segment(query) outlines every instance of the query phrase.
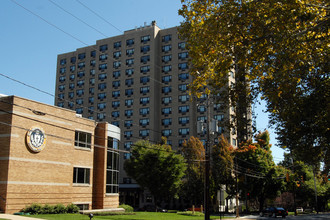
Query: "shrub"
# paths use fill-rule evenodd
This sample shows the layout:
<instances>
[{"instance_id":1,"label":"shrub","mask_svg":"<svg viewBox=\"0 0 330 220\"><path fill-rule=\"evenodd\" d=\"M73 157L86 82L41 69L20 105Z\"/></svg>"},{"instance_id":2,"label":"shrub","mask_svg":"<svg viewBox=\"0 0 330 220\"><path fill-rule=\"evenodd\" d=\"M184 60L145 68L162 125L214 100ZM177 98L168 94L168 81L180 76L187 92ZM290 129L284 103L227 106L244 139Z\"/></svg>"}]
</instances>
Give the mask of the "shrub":
<instances>
[{"instance_id":1,"label":"shrub","mask_svg":"<svg viewBox=\"0 0 330 220\"><path fill-rule=\"evenodd\" d=\"M134 210L132 206L124 204L120 205L119 204L119 208L121 208L125 209L125 212L133 212Z\"/></svg>"},{"instance_id":2,"label":"shrub","mask_svg":"<svg viewBox=\"0 0 330 220\"><path fill-rule=\"evenodd\" d=\"M67 209L67 213L78 213L79 211L79 207L77 205L73 204L68 204L66 208Z\"/></svg>"},{"instance_id":3,"label":"shrub","mask_svg":"<svg viewBox=\"0 0 330 220\"><path fill-rule=\"evenodd\" d=\"M34 203L32 204L33 205L27 206L22 210L24 213L37 214L41 214L42 212L42 205Z\"/></svg>"},{"instance_id":4,"label":"shrub","mask_svg":"<svg viewBox=\"0 0 330 220\"><path fill-rule=\"evenodd\" d=\"M54 213L57 214L63 213L67 213L67 208L62 204L58 204L54 206Z\"/></svg>"},{"instance_id":5,"label":"shrub","mask_svg":"<svg viewBox=\"0 0 330 220\"><path fill-rule=\"evenodd\" d=\"M42 207L41 212L41 214L53 214L54 212L54 206L53 206L46 204Z\"/></svg>"}]
</instances>

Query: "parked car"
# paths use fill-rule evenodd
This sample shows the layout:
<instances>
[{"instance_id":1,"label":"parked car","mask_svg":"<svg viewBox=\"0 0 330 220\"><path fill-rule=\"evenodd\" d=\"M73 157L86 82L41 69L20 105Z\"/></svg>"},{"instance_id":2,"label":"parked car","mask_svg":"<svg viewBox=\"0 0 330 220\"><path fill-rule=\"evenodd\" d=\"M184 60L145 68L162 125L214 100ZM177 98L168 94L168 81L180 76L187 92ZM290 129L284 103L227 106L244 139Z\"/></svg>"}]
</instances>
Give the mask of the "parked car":
<instances>
[{"instance_id":1,"label":"parked car","mask_svg":"<svg viewBox=\"0 0 330 220\"><path fill-rule=\"evenodd\" d=\"M303 212L303 208L301 207L297 207L296 210L297 213L302 213Z\"/></svg>"},{"instance_id":2,"label":"parked car","mask_svg":"<svg viewBox=\"0 0 330 220\"><path fill-rule=\"evenodd\" d=\"M263 216L273 217L277 218L275 217L280 216L283 218L284 218L288 215L288 211L281 207L271 207L264 209L260 214L261 218Z\"/></svg>"}]
</instances>

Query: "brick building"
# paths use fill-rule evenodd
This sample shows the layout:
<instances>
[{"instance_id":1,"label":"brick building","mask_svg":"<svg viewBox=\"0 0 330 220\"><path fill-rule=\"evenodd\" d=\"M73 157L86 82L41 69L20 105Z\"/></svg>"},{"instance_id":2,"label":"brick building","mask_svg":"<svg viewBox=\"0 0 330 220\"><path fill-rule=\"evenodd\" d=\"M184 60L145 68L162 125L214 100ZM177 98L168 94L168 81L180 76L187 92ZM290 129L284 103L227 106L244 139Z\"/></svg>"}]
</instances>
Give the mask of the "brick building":
<instances>
[{"instance_id":1,"label":"brick building","mask_svg":"<svg viewBox=\"0 0 330 220\"><path fill-rule=\"evenodd\" d=\"M97 123L93 120L83 118L74 111L44 104L15 96L1 96L0 101L0 211L7 213L13 213L19 211L27 205L34 203L45 204L76 204L82 209L94 209L117 208L119 204L118 180L119 172L119 160L118 143L120 139L120 128L104 122Z\"/></svg>"}]
</instances>

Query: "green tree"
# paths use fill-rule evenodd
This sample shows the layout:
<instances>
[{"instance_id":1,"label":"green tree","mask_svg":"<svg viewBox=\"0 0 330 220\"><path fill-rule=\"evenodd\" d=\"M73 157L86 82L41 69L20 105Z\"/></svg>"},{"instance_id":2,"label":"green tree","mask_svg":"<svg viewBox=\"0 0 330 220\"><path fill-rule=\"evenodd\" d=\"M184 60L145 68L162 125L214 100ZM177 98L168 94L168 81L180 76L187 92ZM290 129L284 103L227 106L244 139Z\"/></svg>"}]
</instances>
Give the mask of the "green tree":
<instances>
[{"instance_id":1,"label":"green tree","mask_svg":"<svg viewBox=\"0 0 330 220\"><path fill-rule=\"evenodd\" d=\"M250 141L241 144L235 153L236 155L236 169L239 174L239 189L242 189L245 195L249 192L249 200L256 200L259 204L259 212L263 209L266 199L274 199L278 195L283 183L283 179L277 169L273 160L271 153L269 141L269 135L268 131L264 131L266 132L259 133L255 138L257 142L253 143Z\"/></svg>"},{"instance_id":2,"label":"green tree","mask_svg":"<svg viewBox=\"0 0 330 220\"><path fill-rule=\"evenodd\" d=\"M133 146L130 159L126 160L124 164L124 168L127 174L131 177L143 188L147 188L155 198L155 201L157 205L158 199L166 199L170 196L177 197L186 168L184 159L181 155L177 154L167 145L154 145L147 141L138 141Z\"/></svg>"},{"instance_id":3,"label":"green tree","mask_svg":"<svg viewBox=\"0 0 330 220\"><path fill-rule=\"evenodd\" d=\"M204 189L204 185L205 163L205 149L201 141L197 138L191 136L188 141L184 142L182 147L180 150L187 164L187 168L183 182L182 193L184 198L192 204L188 204L197 206L201 205L203 201Z\"/></svg>"},{"instance_id":4,"label":"green tree","mask_svg":"<svg viewBox=\"0 0 330 220\"><path fill-rule=\"evenodd\" d=\"M306 162L311 156L316 159L313 163L321 160L325 162L325 170L328 171L330 166L329 143L330 132L328 128L329 123L330 93L329 64L328 60L329 54L330 33L328 29L330 21L329 16L329 2L324 0L309 0L301 1L285 0L255 1L245 0L241 1L225 0L202 1L198 0L182 0L182 9L178 12L186 20L182 23L180 33L182 38L186 39L192 64L191 73L194 77L191 87L193 93L199 93L201 88L207 85L208 90L218 91L222 88L229 88L222 95L229 100L230 105L236 107L236 125L238 130L247 123L238 123L245 120L244 111L257 97L260 93L267 103L267 110L270 114L272 122L276 127L281 145L286 146ZM229 80L229 75L233 71L235 80Z\"/></svg>"}]
</instances>

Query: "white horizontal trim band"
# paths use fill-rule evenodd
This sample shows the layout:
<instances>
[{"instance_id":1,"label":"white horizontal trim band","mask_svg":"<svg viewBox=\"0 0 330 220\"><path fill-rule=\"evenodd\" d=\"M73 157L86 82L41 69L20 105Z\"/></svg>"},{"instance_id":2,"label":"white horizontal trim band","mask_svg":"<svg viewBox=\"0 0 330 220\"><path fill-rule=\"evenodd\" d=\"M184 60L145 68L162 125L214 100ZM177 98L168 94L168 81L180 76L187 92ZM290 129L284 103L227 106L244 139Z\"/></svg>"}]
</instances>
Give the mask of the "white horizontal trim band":
<instances>
[{"instance_id":1,"label":"white horizontal trim band","mask_svg":"<svg viewBox=\"0 0 330 220\"><path fill-rule=\"evenodd\" d=\"M26 162L43 163L49 164L62 165L69 166L72 164L70 163L54 161L40 160L24 158L10 157L0 157L0 160L12 160Z\"/></svg>"},{"instance_id":2,"label":"white horizontal trim band","mask_svg":"<svg viewBox=\"0 0 330 220\"><path fill-rule=\"evenodd\" d=\"M70 186L70 184L68 183L59 183L43 182L33 182L17 181L0 181L0 184L9 184L26 185L39 185L56 186Z\"/></svg>"}]
</instances>

